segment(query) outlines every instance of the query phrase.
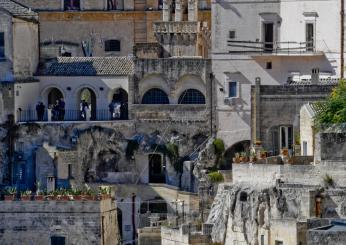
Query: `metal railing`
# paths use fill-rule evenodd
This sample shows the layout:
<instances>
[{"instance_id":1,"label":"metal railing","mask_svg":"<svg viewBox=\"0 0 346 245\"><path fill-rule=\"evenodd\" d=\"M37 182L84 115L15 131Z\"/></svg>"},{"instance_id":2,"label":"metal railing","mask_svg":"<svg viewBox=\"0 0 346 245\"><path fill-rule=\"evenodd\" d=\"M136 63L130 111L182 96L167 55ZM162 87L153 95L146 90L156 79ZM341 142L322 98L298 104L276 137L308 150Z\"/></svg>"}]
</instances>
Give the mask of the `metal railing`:
<instances>
[{"instance_id":1,"label":"metal railing","mask_svg":"<svg viewBox=\"0 0 346 245\"><path fill-rule=\"evenodd\" d=\"M17 110L17 122L34 122L43 121L45 122L49 121L53 122L66 121L100 121L123 120L128 120L128 115L124 112L119 115L112 115L109 110L105 109L96 110L96 112L91 111L89 115L82 114L80 110L65 110L64 115L54 115L51 111L46 109L43 115L39 117L36 110Z\"/></svg>"},{"instance_id":2,"label":"metal railing","mask_svg":"<svg viewBox=\"0 0 346 245\"><path fill-rule=\"evenodd\" d=\"M316 43L312 41L310 42L296 42L292 41L282 42L262 42L250 41L232 40L228 40L228 46L232 48L229 52L232 53L256 53L267 54L265 53L272 54L288 54L286 55L313 53L311 54L318 52L316 48Z\"/></svg>"}]
</instances>

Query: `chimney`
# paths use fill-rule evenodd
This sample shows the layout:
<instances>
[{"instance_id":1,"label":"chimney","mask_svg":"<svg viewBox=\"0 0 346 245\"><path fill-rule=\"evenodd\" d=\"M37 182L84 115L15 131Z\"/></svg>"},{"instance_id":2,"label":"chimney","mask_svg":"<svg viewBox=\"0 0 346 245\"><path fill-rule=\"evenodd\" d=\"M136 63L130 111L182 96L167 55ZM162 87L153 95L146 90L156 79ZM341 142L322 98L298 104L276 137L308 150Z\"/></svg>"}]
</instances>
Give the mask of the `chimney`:
<instances>
[{"instance_id":1,"label":"chimney","mask_svg":"<svg viewBox=\"0 0 346 245\"><path fill-rule=\"evenodd\" d=\"M312 84L318 84L320 79L319 78L319 72L320 74L319 68L314 68L313 70L312 68L311 83Z\"/></svg>"}]
</instances>

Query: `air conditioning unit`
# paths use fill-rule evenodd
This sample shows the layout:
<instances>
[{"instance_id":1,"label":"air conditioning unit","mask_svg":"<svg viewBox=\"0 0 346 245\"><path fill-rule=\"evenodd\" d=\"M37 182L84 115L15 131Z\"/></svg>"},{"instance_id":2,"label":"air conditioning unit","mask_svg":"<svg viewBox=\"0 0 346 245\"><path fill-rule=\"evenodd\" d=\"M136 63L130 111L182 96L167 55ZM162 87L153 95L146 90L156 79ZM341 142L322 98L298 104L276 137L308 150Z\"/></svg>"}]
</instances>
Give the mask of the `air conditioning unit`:
<instances>
[{"instance_id":1,"label":"air conditioning unit","mask_svg":"<svg viewBox=\"0 0 346 245\"><path fill-rule=\"evenodd\" d=\"M224 98L224 103L228 105L233 106L236 104L236 98L230 97L232 98L228 97L226 98Z\"/></svg>"}]
</instances>

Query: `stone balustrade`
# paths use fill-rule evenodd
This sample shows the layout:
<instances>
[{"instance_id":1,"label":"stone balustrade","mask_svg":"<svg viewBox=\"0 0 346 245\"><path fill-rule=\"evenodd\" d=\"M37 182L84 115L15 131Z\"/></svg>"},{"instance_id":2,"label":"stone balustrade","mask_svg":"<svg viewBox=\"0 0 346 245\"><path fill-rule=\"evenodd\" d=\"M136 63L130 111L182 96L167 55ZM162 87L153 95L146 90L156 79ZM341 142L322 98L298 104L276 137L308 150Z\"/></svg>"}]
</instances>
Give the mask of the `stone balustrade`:
<instances>
[{"instance_id":1,"label":"stone balustrade","mask_svg":"<svg viewBox=\"0 0 346 245\"><path fill-rule=\"evenodd\" d=\"M195 21L191 21L173 22L167 22L163 21L161 22L156 22L154 23L154 27L153 29L156 34L176 33L184 34L185 32L186 34L193 33L197 33L200 31L200 27L199 22Z\"/></svg>"}]
</instances>

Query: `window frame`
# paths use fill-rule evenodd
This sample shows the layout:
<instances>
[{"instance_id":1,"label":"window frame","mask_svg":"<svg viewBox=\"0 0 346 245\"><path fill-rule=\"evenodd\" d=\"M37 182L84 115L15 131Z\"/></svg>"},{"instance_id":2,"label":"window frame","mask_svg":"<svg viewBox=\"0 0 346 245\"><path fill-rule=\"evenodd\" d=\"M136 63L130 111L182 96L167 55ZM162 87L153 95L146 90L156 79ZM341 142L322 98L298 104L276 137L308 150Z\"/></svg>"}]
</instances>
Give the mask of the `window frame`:
<instances>
[{"instance_id":1,"label":"window frame","mask_svg":"<svg viewBox=\"0 0 346 245\"><path fill-rule=\"evenodd\" d=\"M238 88L239 90L239 85L237 81L233 80L228 80L227 83L227 98L237 98L239 97L239 93ZM235 84L235 95L233 96L231 96L231 84Z\"/></svg>"},{"instance_id":2,"label":"window frame","mask_svg":"<svg viewBox=\"0 0 346 245\"><path fill-rule=\"evenodd\" d=\"M144 93L142 98L141 100L141 104L150 105L157 105L170 104L170 102L168 94L163 90L159 88L151 88ZM155 92L159 92L161 94L151 94ZM162 102L167 99L168 100L163 102L168 102L166 103L159 103L157 102ZM151 98L146 96L150 96L153 98ZM164 94L164 98L163 96Z\"/></svg>"},{"instance_id":3,"label":"window frame","mask_svg":"<svg viewBox=\"0 0 346 245\"><path fill-rule=\"evenodd\" d=\"M185 104L204 105L206 104L206 100L205 96L202 92L197 89L190 88L183 91L179 97L178 102L178 104ZM182 103L183 102L185 103Z\"/></svg>"}]
</instances>

